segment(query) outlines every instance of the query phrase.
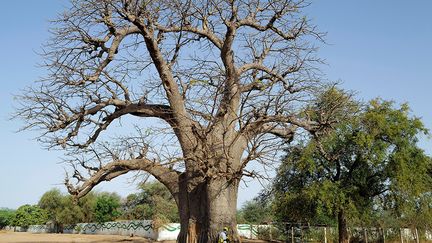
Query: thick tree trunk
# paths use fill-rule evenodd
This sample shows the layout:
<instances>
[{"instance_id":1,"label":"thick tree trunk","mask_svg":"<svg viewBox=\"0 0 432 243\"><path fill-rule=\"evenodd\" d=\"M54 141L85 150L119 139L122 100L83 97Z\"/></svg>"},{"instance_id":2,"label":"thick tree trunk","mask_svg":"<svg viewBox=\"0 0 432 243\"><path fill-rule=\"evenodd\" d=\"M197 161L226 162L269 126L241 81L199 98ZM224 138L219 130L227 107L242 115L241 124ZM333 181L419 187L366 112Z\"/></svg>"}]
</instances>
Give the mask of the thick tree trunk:
<instances>
[{"instance_id":1,"label":"thick tree trunk","mask_svg":"<svg viewBox=\"0 0 432 243\"><path fill-rule=\"evenodd\" d=\"M229 235L232 242L241 242L237 232L236 213L236 209L238 185L238 180L232 181L228 181L224 178L210 179L203 182L198 185L194 186L192 190L187 187L188 184L184 174L180 178L179 206L181 225L181 231L177 241L180 243L206 243L217 242L219 234L225 226L229 228Z\"/></svg>"},{"instance_id":2,"label":"thick tree trunk","mask_svg":"<svg viewBox=\"0 0 432 243\"><path fill-rule=\"evenodd\" d=\"M348 233L347 222L345 213L343 209L340 209L338 213L338 227L339 243L349 243L349 237Z\"/></svg>"}]
</instances>

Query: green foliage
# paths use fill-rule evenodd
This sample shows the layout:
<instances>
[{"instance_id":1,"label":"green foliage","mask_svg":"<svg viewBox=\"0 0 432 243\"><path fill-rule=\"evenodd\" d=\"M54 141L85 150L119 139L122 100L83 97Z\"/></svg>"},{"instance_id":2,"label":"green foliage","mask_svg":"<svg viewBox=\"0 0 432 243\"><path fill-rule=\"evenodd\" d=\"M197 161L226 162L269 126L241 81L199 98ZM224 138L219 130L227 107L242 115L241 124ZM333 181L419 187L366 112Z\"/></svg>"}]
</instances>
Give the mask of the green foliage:
<instances>
[{"instance_id":1,"label":"green foliage","mask_svg":"<svg viewBox=\"0 0 432 243\"><path fill-rule=\"evenodd\" d=\"M258 197L250 201L245 202L239 212L239 217L243 222L241 223L254 224L259 224L271 222L272 220L271 208L270 207L265 201L261 200Z\"/></svg>"},{"instance_id":2,"label":"green foliage","mask_svg":"<svg viewBox=\"0 0 432 243\"><path fill-rule=\"evenodd\" d=\"M120 196L114 193L101 193L101 194L97 196L96 200L95 209L95 217L96 221L101 223L103 222L112 221L116 219L121 213L119 212L120 202Z\"/></svg>"},{"instance_id":3,"label":"green foliage","mask_svg":"<svg viewBox=\"0 0 432 243\"><path fill-rule=\"evenodd\" d=\"M179 222L178 209L176 204L174 200L171 196L167 197L156 195L152 197L152 201L153 203L151 208L153 209L152 216L151 218L155 221L160 223L161 224L171 222Z\"/></svg>"},{"instance_id":4,"label":"green foliage","mask_svg":"<svg viewBox=\"0 0 432 243\"><path fill-rule=\"evenodd\" d=\"M246 221L243 215L243 213L241 209L239 210L237 210L236 215L236 222L239 224L246 224Z\"/></svg>"},{"instance_id":5,"label":"green foliage","mask_svg":"<svg viewBox=\"0 0 432 243\"><path fill-rule=\"evenodd\" d=\"M114 193L109 193L105 192L99 193L90 192L85 196L76 201L70 195L66 194L57 189L52 189L43 194L39 201L38 206L31 206L27 205L21 207L16 216L13 211L5 209L0 209L0 228L8 225L27 226L33 224L45 223L50 220L61 231L63 225L74 224L84 222L104 222L116 220L120 215L124 219L153 219L157 223L178 222L178 210L175 202L170 193L164 185L158 182L143 184L139 193L129 195L124 201L120 196Z\"/></svg>"},{"instance_id":6,"label":"green foliage","mask_svg":"<svg viewBox=\"0 0 432 243\"><path fill-rule=\"evenodd\" d=\"M13 220L15 216L15 211L10 209L2 208L0 210L0 229L4 228L6 226L12 225Z\"/></svg>"},{"instance_id":7,"label":"green foliage","mask_svg":"<svg viewBox=\"0 0 432 243\"><path fill-rule=\"evenodd\" d=\"M326 131L331 130L332 125L343 122L349 121L353 117L360 112L361 108L360 104L353 99L351 94L343 91L334 86L330 86L322 92L317 95L315 101L309 106L304 110L303 115L307 118L314 121L318 122L321 126L318 133L322 133Z\"/></svg>"},{"instance_id":8,"label":"green foliage","mask_svg":"<svg viewBox=\"0 0 432 243\"><path fill-rule=\"evenodd\" d=\"M52 189L47 192L43 194L38 203L38 206L46 211L50 220L55 221L57 221L57 215L59 211L62 211L63 207L62 203L63 201L63 196L59 189Z\"/></svg>"},{"instance_id":9,"label":"green foliage","mask_svg":"<svg viewBox=\"0 0 432 243\"><path fill-rule=\"evenodd\" d=\"M94 222L96 221L95 216L95 208L96 204L97 194L93 192L89 192L87 195L79 199L78 204L79 208L81 209L82 217L83 217L81 221L82 222Z\"/></svg>"},{"instance_id":10,"label":"green foliage","mask_svg":"<svg viewBox=\"0 0 432 243\"><path fill-rule=\"evenodd\" d=\"M138 193L128 195L124 204L123 205L123 219L151 219L161 223L172 222L179 222L178 209L176 204L171 194L165 186L159 182L155 181L140 185L140 192Z\"/></svg>"},{"instance_id":11,"label":"green foliage","mask_svg":"<svg viewBox=\"0 0 432 243\"><path fill-rule=\"evenodd\" d=\"M81 222L86 222L84 219L84 215L83 210L79 204L75 203L74 202L72 196L68 195L62 197L60 204L61 202L61 207L56 213L56 221L63 225L74 224Z\"/></svg>"},{"instance_id":12,"label":"green foliage","mask_svg":"<svg viewBox=\"0 0 432 243\"><path fill-rule=\"evenodd\" d=\"M16 212L13 220L13 224L14 226L27 227L31 225L36 225L45 224L48 220L48 214L46 211L35 205L24 205L20 207L19 207Z\"/></svg>"},{"instance_id":13,"label":"green foliage","mask_svg":"<svg viewBox=\"0 0 432 243\"><path fill-rule=\"evenodd\" d=\"M93 222L94 220L95 197L93 193L89 194L82 198L78 202L74 202L72 196L63 194L57 189L52 189L45 193L40 199L38 203L39 207L47 211L50 222L51 221L57 225L62 225L73 224L81 222Z\"/></svg>"},{"instance_id":14,"label":"green foliage","mask_svg":"<svg viewBox=\"0 0 432 243\"><path fill-rule=\"evenodd\" d=\"M409 116L409 107L405 104L398 108L394 108L394 103L375 99L358 112L347 115L346 111L355 110L355 105L350 104L348 109L340 109L331 119L338 120L330 129L326 129L317 133L309 140L290 146L287 150L287 155L279 169L274 186L276 193L274 206L278 220L287 221L304 221L329 224L334 223L334 216L342 209L351 223L375 225L384 221L377 220L386 214L405 219L418 217L420 212L428 208L431 202L429 185L432 181L429 172L431 168L431 159L417 146L418 136L428 133L419 118ZM324 105L318 103L309 109L309 117L322 122L324 111L336 105L328 96L324 95L325 99L321 99ZM342 99L337 94L335 99Z\"/></svg>"},{"instance_id":15,"label":"green foliage","mask_svg":"<svg viewBox=\"0 0 432 243\"><path fill-rule=\"evenodd\" d=\"M52 189L48 191L41 197L37 206L32 206L25 207L26 211L30 207L34 211L35 207L43 212L43 220L38 220L37 223L51 221L61 231L63 225L74 224L84 222L104 222L116 220L120 215L124 219L152 219L159 223L174 222L178 222L178 212L176 204L167 188L162 184L158 182L154 182L141 185L141 192L129 195L124 201L117 194L104 192L100 193L90 192L85 196L76 201L70 195L62 193L59 189ZM21 209L17 221L14 216L12 222L19 226L34 224L35 221L29 220ZM0 210L0 226L10 224L9 216L14 213L7 210Z\"/></svg>"}]
</instances>

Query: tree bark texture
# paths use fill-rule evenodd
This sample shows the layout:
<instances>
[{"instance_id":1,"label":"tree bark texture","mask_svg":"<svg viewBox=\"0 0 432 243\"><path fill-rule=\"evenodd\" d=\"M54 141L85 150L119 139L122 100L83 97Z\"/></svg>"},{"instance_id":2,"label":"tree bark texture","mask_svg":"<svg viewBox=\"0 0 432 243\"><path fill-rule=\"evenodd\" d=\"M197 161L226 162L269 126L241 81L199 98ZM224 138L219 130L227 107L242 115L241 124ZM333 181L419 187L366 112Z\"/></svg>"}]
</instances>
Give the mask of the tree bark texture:
<instances>
[{"instance_id":1,"label":"tree bark texture","mask_svg":"<svg viewBox=\"0 0 432 243\"><path fill-rule=\"evenodd\" d=\"M345 213L343 209L340 209L338 213L338 227L339 243L348 243L349 241L349 237L348 233L347 222Z\"/></svg>"},{"instance_id":2,"label":"tree bark texture","mask_svg":"<svg viewBox=\"0 0 432 243\"><path fill-rule=\"evenodd\" d=\"M237 232L236 213L236 207L238 187L238 180L234 180L228 181L224 178L207 180L197 185L192 189L187 187L188 183L184 181L180 181L180 196L178 201L180 212L181 230L177 242L182 243L198 243L217 242L219 234L225 226L229 228L229 235L232 242L241 242ZM181 176L180 179L186 179L185 176Z\"/></svg>"}]
</instances>

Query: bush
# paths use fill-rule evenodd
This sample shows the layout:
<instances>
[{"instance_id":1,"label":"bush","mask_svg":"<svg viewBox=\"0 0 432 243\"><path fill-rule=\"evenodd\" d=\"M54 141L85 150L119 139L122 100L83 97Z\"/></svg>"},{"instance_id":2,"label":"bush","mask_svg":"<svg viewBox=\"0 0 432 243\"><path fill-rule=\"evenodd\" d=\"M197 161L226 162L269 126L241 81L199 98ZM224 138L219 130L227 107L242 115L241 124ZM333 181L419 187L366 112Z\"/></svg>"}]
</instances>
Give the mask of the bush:
<instances>
[{"instance_id":1,"label":"bush","mask_svg":"<svg viewBox=\"0 0 432 243\"><path fill-rule=\"evenodd\" d=\"M5 226L12 225L13 218L15 217L15 213L14 210L8 209L0 209L0 229L3 229Z\"/></svg>"},{"instance_id":2,"label":"bush","mask_svg":"<svg viewBox=\"0 0 432 243\"><path fill-rule=\"evenodd\" d=\"M31 225L36 225L45 224L48 220L48 214L46 211L35 205L24 205L20 207L19 207L16 212L13 220L12 225L21 227L26 228Z\"/></svg>"},{"instance_id":3,"label":"bush","mask_svg":"<svg viewBox=\"0 0 432 243\"><path fill-rule=\"evenodd\" d=\"M97 197L96 201L95 210L95 217L97 222L101 223L115 220L121 214L118 210L120 206L120 197L116 194L102 193L101 195Z\"/></svg>"}]
</instances>

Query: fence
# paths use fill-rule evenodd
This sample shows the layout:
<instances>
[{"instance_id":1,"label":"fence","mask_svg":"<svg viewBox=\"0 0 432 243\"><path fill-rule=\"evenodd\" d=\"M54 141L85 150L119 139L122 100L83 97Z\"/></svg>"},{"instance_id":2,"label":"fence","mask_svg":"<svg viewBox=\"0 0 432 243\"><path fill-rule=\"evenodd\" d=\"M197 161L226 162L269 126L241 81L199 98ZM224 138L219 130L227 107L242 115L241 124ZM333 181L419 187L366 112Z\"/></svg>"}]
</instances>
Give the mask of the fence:
<instances>
[{"instance_id":1,"label":"fence","mask_svg":"<svg viewBox=\"0 0 432 243\"><path fill-rule=\"evenodd\" d=\"M256 238L262 240L277 241L291 243L333 243L338 242L338 232L336 227L316 226L298 224L280 223L274 223L270 225L257 225L253 226L256 233ZM349 235L349 242L356 243L381 243L392 242L409 243L432 242L432 233L431 231L406 228L398 229L369 228L355 227L348 229Z\"/></svg>"}]
</instances>

